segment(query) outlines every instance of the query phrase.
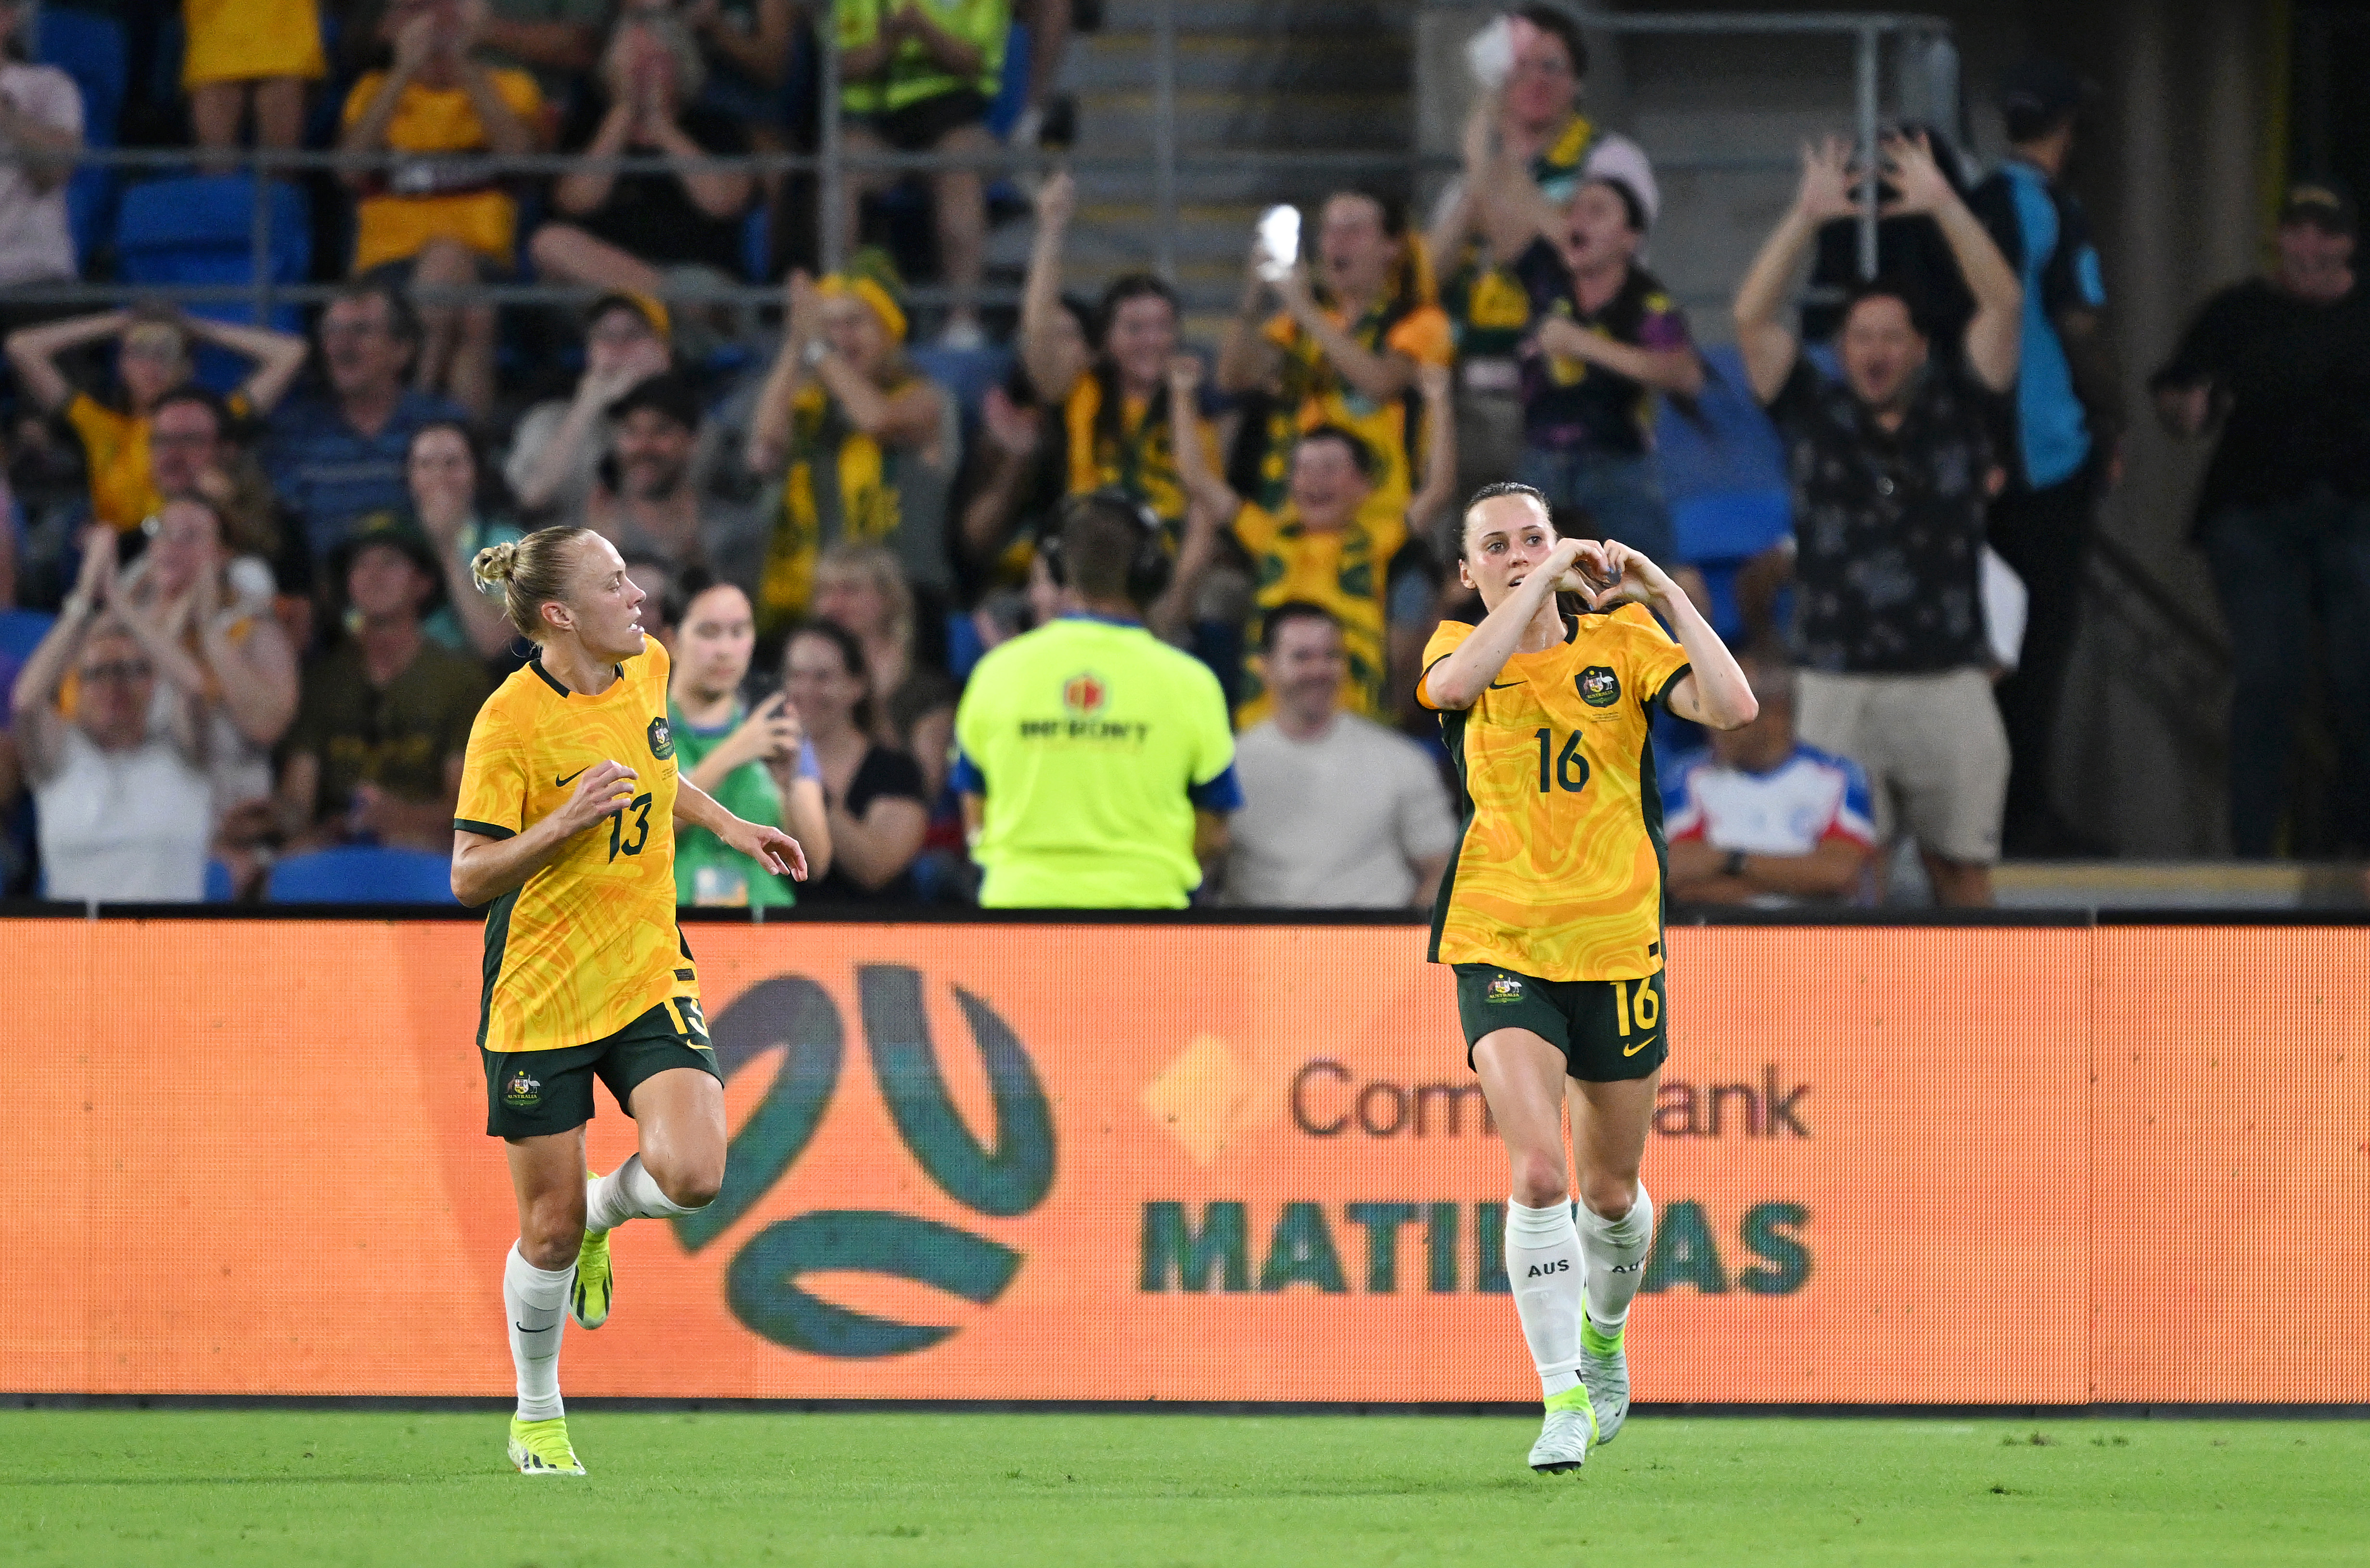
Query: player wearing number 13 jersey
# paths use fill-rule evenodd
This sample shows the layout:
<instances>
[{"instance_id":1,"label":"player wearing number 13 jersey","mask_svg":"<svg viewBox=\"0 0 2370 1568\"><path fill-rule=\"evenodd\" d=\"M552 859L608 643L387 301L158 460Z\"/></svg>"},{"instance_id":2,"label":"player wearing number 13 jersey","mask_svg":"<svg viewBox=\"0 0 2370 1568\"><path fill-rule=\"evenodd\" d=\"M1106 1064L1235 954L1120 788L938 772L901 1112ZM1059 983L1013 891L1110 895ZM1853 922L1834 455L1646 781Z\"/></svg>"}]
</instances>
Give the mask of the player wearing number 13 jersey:
<instances>
[{"instance_id":1,"label":"player wearing number 13 jersey","mask_svg":"<svg viewBox=\"0 0 2370 1568\"><path fill-rule=\"evenodd\" d=\"M1666 1043L1662 920L1664 851L1649 727L1651 704L1722 730L1750 722L1755 707L1744 677L1718 636L1657 565L1618 543L1558 539L1539 491L1501 483L1477 492L1462 520L1458 571L1488 612L1478 625L1444 622L1426 649L1418 699L1437 712L1462 784L1463 833L1436 901L1430 958L1455 967L1460 1024L1509 1161L1512 1185L1504 1232L1505 1268L1546 1398L1547 1418L1529 1463L1543 1473L1578 1470L1591 1444L1611 1440L1628 1414L1625 1324L1652 1238L1652 1206L1639 1175ZM1575 1221L1560 1116L1569 1097L1581 1206ZM1565 616L1557 591L1575 591L1589 612ZM1657 624L1649 606L1677 630L1676 642Z\"/></svg>"},{"instance_id":2,"label":"player wearing number 13 jersey","mask_svg":"<svg viewBox=\"0 0 2370 1568\"><path fill-rule=\"evenodd\" d=\"M674 922L673 821L692 822L776 871L803 876L803 854L788 834L740 819L680 775L667 716L668 655L639 624L643 597L608 542L587 530L551 528L479 553L474 570L481 589L502 588L509 619L537 650L483 705L468 740L454 824L454 891L466 904L488 906L479 1039L489 1091L489 1134L503 1138L520 1211L520 1240L506 1260L503 1288L519 1394L508 1453L523 1474L583 1474L567 1435L556 1369L565 1319L596 1329L608 1316L613 1285L607 1233L627 1219L682 1216L707 1205L723 1178L725 1120L721 1087L700 1011L696 967ZM592 1116L595 1077L638 1124L642 1150L608 1175L587 1180L583 1127Z\"/></svg>"}]
</instances>

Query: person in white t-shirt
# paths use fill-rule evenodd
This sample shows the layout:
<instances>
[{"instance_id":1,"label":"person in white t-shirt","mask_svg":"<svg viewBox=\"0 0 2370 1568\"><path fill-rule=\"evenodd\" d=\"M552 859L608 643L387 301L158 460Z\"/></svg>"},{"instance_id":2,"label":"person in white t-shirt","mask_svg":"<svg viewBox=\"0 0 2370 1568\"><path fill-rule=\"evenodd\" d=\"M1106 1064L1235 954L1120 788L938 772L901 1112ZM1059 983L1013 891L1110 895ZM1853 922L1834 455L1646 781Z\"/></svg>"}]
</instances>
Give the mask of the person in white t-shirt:
<instances>
[{"instance_id":1,"label":"person in white t-shirt","mask_svg":"<svg viewBox=\"0 0 2370 1568\"><path fill-rule=\"evenodd\" d=\"M1709 750L1676 763L1663 784L1669 897L1673 902L1772 905L1859 899L1876 845L1869 783L1858 763L1800 742L1794 731L1790 670L1781 663L1750 656L1742 662L1759 706L1758 717L1740 729L1712 732Z\"/></svg>"},{"instance_id":2,"label":"person in white t-shirt","mask_svg":"<svg viewBox=\"0 0 2370 1568\"><path fill-rule=\"evenodd\" d=\"M74 166L69 158L17 160L28 154L72 155L83 146L84 109L79 89L65 73L52 66L29 64L15 57L14 40L34 8L23 0L0 0L0 148L14 155L0 162L0 286L75 279L77 261L65 204L65 186Z\"/></svg>"},{"instance_id":3,"label":"person in white t-shirt","mask_svg":"<svg viewBox=\"0 0 2370 1568\"><path fill-rule=\"evenodd\" d=\"M1348 667L1340 623L1317 604L1294 601L1267 612L1261 648L1267 686L1276 704L1271 716L1238 738L1236 764L1246 804L1234 818L1222 901L1236 906L1318 908L1398 908L1431 902L1457 837L1441 775L1417 744L1375 722L1340 710Z\"/></svg>"},{"instance_id":4,"label":"person in white t-shirt","mask_svg":"<svg viewBox=\"0 0 2370 1568\"><path fill-rule=\"evenodd\" d=\"M211 787L204 763L204 731L196 704L184 696L157 702L158 670L150 653L107 608L116 591L112 538L97 530L85 544L84 568L55 624L19 672L13 692L13 735L33 789L46 893L51 898L194 902L201 898L212 827ZM60 704L68 674L74 681L70 715Z\"/></svg>"}]
</instances>

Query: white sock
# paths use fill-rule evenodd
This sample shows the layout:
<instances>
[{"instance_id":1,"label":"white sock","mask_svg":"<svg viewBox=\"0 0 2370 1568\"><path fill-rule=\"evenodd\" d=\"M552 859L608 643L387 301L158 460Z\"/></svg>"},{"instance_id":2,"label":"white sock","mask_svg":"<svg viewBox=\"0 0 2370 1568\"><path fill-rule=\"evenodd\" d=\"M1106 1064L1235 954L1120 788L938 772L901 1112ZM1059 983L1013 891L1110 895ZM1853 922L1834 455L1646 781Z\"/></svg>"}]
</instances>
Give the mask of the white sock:
<instances>
[{"instance_id":1,"label":"white sock","mask_svg":"<svg viewBox=\"0 0 2370 1568\"><path fill-rule=\"evenodd\" d=\"M1530 1208L1509 1198L1504 1223L1504 1263L1524 1337L1532 1352L1546 1398L1563 1392L1578 1383L1583 1263L1582 1247L1568 1202L1560 1201L1543 1208Z\"/></svg>"},{"instance_id":2,"label":"white sock","mask_svg":"<svg viewBox=\"0 0 2370 1568\"><path fill-rule=\"evenodd\" d=\"M1609 1338L1620 1334L1631 1302L1639 1288L1653 1234L1654 1210L1651 1196L1640 1184L1632 1208L1617 1219L1605 1219L1581 1205L1577 1226L1586 1261L1587 1317Z\"/></svg>"},{"instance_id":3,"label":"white sock","mask_svg":"<svg viewBox=\"0 0 2370 1568\"><path fill-rule=\"evenodd\" d=\"M527 1262L515 1244L506 1258L503 1285L509 1339L516 1373L518 1418L534 1422L558 1417L564 1413L558 1380L558 1354L575 1269L574 1264L556 1272L538 1269Z\"/></svg>"},{"instance_id":4,"label":"white sock","mask_svg":"<svg viewBox=\"0 0 2370 1568\"><path fill-rule=\"evenodd\" d=\"M647 1172L638 1152L611 1173L588 1185L586 1230L603 1233L633 1218L670 1218L694 1213L697 1210L673 1204Z\"/></svg>"}]
</instances>

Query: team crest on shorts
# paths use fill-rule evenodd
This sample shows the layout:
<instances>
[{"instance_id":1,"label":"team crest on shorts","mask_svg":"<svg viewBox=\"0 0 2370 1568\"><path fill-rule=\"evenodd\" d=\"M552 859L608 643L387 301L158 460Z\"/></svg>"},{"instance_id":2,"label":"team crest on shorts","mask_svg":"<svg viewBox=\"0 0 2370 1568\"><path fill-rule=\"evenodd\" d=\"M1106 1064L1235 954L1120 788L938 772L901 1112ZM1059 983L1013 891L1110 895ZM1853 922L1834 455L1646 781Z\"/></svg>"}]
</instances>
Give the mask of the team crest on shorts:
<instances>
[{"instance_id":1,"label":"team crest on shorts","mask_svg":"<svg viewBox=\"0 0 2370 1568\"><path fill-rule=\"evenodd\" d=\"M540 1101L540 1082L523 1069L514 1071L503 1085L503 1096L505 1103L515 1108L525 1109L535 1107Z\"/></svg>"},{"instance_id":2,"label":"team crest on shorts","mask_svg":"<svg viewBox=\"0 0 2370 1568\"><path fill-rule=\"evenodd\" d=\"M1491 1003L1513 1002L1522 999L1522 983L1519 979L1509 975L1501 974L1490 979L1486 991L1486 1001Z\"/></svg>"},{"instance_id":3,"label":"team crest on shorts","mask_svg":"<svg viewBox=\"0 0 2370 1568\"><path fill-rule=\"evenodd\" d=\"M662 761L673 757L674 753L668 719L662 715L651 719L648 732L648 742L653 757Z\"/></svg>"},{"instance_id":4,"label":"team crest on shorts","mask_svg":"<svg viewBox=\"0 0 2370 1568\"><path fill-rule=\"evenodd\" d=\"M1605 666L1592 666L1583 670L1576 678L1577 691L1585 704L1601 708L1614 705L1620 698L1619 681L1615 671Z\"/></svg>"}]
</instances>

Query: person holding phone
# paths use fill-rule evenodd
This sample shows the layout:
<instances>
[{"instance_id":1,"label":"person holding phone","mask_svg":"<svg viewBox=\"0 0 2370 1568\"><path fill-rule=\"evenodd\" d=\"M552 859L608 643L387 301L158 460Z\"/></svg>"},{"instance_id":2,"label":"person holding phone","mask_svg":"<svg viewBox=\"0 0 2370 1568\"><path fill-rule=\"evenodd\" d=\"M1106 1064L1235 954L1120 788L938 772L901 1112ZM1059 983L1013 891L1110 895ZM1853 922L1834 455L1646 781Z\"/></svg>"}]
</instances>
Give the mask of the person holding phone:
<instances>
[{"instance_id":1,"label":"person holding phone","mask_svg":"<svg viewBox=\"0 0 2370 1568\"><path fill-rule=\"evenodd\" d=\"M754 611L747 595L737 585L688 582L669 696L669 725L685 776L743 820L787 829L807 852L810 876L822 877L829 868L832 851L818 761L786 692L777 692L753 706L741 695L752 664L755 640ZM798 902L790 882L701 828L685 827L678 832L674 870L679 905L787 908Z\"/></svg>"}]
</instances>

